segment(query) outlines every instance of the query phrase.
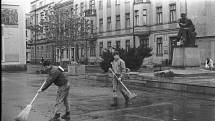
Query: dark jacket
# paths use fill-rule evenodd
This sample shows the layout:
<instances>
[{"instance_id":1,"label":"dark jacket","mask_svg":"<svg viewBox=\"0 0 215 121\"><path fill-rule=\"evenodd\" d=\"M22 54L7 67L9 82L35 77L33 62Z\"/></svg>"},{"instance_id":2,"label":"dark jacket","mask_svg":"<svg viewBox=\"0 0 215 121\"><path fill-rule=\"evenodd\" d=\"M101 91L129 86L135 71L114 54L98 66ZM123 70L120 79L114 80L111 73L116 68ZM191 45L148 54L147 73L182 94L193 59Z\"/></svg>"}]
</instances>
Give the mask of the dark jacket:
<instances>
[{"instance_id":1,"label":"dark jacket","mask_svg":"<svg viewBox=\"0 0 215 121\"><path fill-rule=\"evenodd\" d=\"M64 74L63 75L63 71L61 71L58 67L54 66L53 65L50 69L49 76L44 85L42 88L42 91L46 90L53 82L56 86L62 87L61 86L67 85L68 81L68 80Z\"/></svg>"}]
</instances>

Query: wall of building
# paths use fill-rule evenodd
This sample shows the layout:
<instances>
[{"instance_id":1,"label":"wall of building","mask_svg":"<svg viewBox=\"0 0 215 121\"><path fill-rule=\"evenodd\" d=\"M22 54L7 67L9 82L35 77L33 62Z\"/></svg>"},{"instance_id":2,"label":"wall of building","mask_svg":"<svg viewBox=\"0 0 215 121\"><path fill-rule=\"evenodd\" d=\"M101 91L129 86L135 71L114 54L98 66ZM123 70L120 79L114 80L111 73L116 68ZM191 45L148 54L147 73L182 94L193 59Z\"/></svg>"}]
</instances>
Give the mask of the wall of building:
<instances>
[{"instance_id":1,"label":"wall of building","mask_svg":"<svg viewBox=\"0 0 215 121\"><path fill-rule=\"evenodd\" d=\"M13 69L12 65L13 66L17 67L15 68L14 69L19 70L24 70L26 65L26 47L25 28L25 18L23 8L23 6L18 4L11 1L9 2L4 1L0 4L2 5L1 11L3 19L2 24L2 49L2 69L5 70L13 70ZM6 13L10 11L11 15Z\"/></svg>"},{"instance_id":2,"label":"wall of building","mask_svg":"<svg viewBox=\"0 0 215 121\"><path fill-rule=\"evenodd\" d=\"M111 0L111 7L107 8L108 0L95 0L96 17L90 17L89 19L94 21L96 27L95 29L97 33L96 50L96 57L90 57L90 50L88 44L87 54L91 60L95 60L95 58L99 57L100 46L100 42L103 42L103 49L107 48L107 42L111 40L111 46L116 47L116 41L120 41L120 47L125 48L125 41L130 39L130 46L133 47L134 46L133 33L133 17L134 11L139 10L139 24L135 26L134 32L135 36L135 44L137 48L140 44L141 39L145 37L149 39L149 47L153 47L152 57L145 60L155 64L162 63L167 60L171 63L172 55L172 49L171 42L177 35L179 28L177 21L180 17L180 14L187 12L188 16L193 22L196 28L197 36L197 44L201 51L201 58L202 62L206 57L210 57L214 58L214 43L215 27L211 27L211 25L215 25L215 6L215 1L211 0L203 1L205 0L196 0L198 1L190 0L144 0L141 2L135 4L133 9L133 4L134 0ZM77 4L78 6L77 14L81 13L80 12L80 7L81 3L84 3L84 9L89 9L89 0L74 0L74 11ZM162 23L157 25L157 20L156 9L157 6L162 6ZM176 9L175 20L170 23L170 5L175 3ZM162 55L157 55L157 38L162 38ZM125 13L130 13L130 28L125 28ZM120 15L120 29L116 31L116 15ZM111 17L111 30L107 31L107 17ZM143 9L147 9L146 25L143 21ZM81 57L82 48L80 43L78 50L77 48L74 53L78 52L78 56ZM103 19L103 30L99 31L100 28L99 23L99 19ZM86 47L84 47L83 54L86 54ZM100 9L99 3L102 2L102 8ZM68 58L64 58L63 57L64 62L68 60ZM66 53L66 50L64 50L64 57ZM71 47L76 48L75 44ZM70 50L69 53L73 53Z\"/></svg>"}]
</instances>

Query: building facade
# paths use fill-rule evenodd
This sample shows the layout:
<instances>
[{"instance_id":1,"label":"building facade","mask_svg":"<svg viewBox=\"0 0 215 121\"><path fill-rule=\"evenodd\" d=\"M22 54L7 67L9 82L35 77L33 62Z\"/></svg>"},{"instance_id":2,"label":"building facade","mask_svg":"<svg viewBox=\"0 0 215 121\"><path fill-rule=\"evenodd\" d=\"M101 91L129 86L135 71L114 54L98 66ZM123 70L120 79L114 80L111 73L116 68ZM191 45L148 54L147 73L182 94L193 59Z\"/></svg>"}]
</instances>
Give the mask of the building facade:
<instances>
[{"instance_id":1,"label":"building facade","mask_svg":"<svg viewBox=\"0 0 215 121\"><path fill-rule=\"evenodd\" d=\"M56 9L66 9L72 16L81 18L82 17L90 21L92 27L90 37L81 36L79 35L71 39L64 41L61 39L56 39L61 45L56 43L56 47L50 42L45 48L43 42L38 38L41 42L36 49L32 46L32 51L36 52L36 57L38 61L42 57L49 59L53 59L57 62L62 61L77 61L81 62L87 59L90 63L96 62L101 55L104 49L122 48L127 49L133 47L137 47L142 44L153 49L151 57L144 59L144 64L167 64L171 65L173 54L173 40L175 40L178 34L179 26L177 22L181 13L187 13L187 17L192 20L197 32L197 38L196 43L200 49L201 62L204 63L205 58L211 57L215 61L215 28L211 25L215 25L214 14L215 2L212 0L199 0L195 1L189 0L65 0L60 3ZM41 0L32 1L32 8L35 2L39 4ZM33 31L31 40L37 40L37 37L33 36ZM41 8L46 8L45 6L37 9L39 15ZM32 17L32 22L35 23L35 22ZM35 10L30 13L34 14ZM70 44L66 44L69 40ZM35 55L34 53L31 57ZM48 48L50 49L43 49Z\"/></svg>"},{"instance_id":2,"label":"building facade","mask_svg":"<svg viewBox=\"0 0 215 121\"><path fill-rule=\"evenodd\" d=\"M40 62L42 57L47 60L52 60L54 53L54 43L47 40L47 38L44 31L39 31L38 29L41 22L42 16L43 18L42 13L46 10L47 10L49 6L54 4L58 0L35 0L30 3L31 5L31 9L30 13L31 19L30 25L31 23L31 31L30 36L31 34L31 39L28 44L30 46L31 50L31 63L38 63Z\"/></svg>"},{"instance_id":3,"label":"building facade","mask_svg":"<svg viewBox=\"0 0 215 121\"><path fill-rule=\"evenodd\" d=\"M210 0L206 1L201 0L197 1L179 0L97 0L97 28L98 36L97 45L97 56L101 55L103 49L105 48L109 49L119 47L125 49L131 47L137 47L141 44L153 48L152 56L144 60L144 63L149 64L167 64L171 65L173 55L173 48L172 43L176 38L178 33L179 27L177 21L180 17L180 13L187 13L188 18L192 20L196 28L197 36L196 43L200 49L201 57L201 62L204 63L205 58L210 57L214 60L214 44L215 40L214 27L209 27L214 24L214 7L215 2Z\"/></svg>"},{"instance_id":4,"label":"building facade","mask_svg":"<svg viewBox=\"0 0 215 121\"><path fill-rule=\"evenodd\" d=\"M1 6L2 6L1 11L1 16L2 36L2 45L1 56L2 68L3 72L5 70L11 71L9 70L26 70L26 52L25 25L25 17L23 8L24 6L18 4L12 1L2 1Z\"/></svg>"}]
</instances>

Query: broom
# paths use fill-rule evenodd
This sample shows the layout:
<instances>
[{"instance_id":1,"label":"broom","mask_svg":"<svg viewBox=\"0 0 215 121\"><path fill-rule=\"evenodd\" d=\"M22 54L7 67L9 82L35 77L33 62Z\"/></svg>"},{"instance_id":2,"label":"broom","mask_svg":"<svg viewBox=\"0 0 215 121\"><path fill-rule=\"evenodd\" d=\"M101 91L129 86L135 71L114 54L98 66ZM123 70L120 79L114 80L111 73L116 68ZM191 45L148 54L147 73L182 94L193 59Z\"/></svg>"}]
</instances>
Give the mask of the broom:
<instances>
[{"instance_id":1,"label":"broom","mask_svg":"<svg viewBox=\"0 0 215 121\"><path fill-rule=\"evenodd\" d=\"M111 71L112 73L118 80L126 90L129 94L129 98L131 99L137 96L136 94L131 92L124 84L121 80L119 80L115 73L116 72L113 72L114 71L110 68L109 67L109 71Z\"/></svg>"},{"instance_id":2,"label":"broom","mask_svg":"<svg viewBox=\"0 0 215 121\"><path fill-rule=\"evenodd\" d=\"M36 94L29 105L26 106L18 115L15 119L15 121L27 121L30 111L32 107L32 105L39 93L37 92ZM41 89L42 88L46 81L44 81L44 82L40 88Z\"/></svg>"}]
</instances>

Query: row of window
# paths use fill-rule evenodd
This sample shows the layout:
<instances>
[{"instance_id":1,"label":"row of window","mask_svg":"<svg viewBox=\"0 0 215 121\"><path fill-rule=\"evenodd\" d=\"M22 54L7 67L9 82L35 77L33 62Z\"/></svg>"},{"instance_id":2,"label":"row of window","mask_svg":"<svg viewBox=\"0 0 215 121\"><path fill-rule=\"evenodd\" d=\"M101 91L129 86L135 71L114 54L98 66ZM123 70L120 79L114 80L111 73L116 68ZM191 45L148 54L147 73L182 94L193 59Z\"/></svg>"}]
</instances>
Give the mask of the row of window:
<instances>
[{"instance_id":1,"label":"row of window","mask_svg":"<svg viewBox=\"0 0 215 121\"><path fill-rule=\"evenodd\" d=\"M125 16L125 27L126 29L131 27L130 22L130 13L126 13ZM116 30L120 30L121 29L120 16L121 15L116 15L116 27L115 25ZM107 17L107 31L111 31L112 26L111 17ZM137 9L135 12L135 23L134 21L135 26L138 26L139 24L139 12ZM146 25L147 17L147 10L145 9L143 9L143 20L142 20L144 25ZM101 19L103 18L99 19L99 32L102 32L103 30L103 19Z\"/></svg>"},{"instance_id":2,"label":"row of window","mask_svg":"<svg viewBox=\"0 0 215 121\"><path fill-rule=\"evenodd\" d=\"M99 9L103 9L103 0L99 0ZM107 8L111 8L111 0L107 0L107 5L106 3L107 7ZM135 0L135 3L147 2L147 0ZM115 5L120 5L120 0L116 0L115 3ZM130 2L130 0L125 0L125 4L126 3Z\"/></svg>"},{"instance_id":3,"label":"row of window","mask_svg":"<svg viewBox=\"0 0 215 121\"><path fill-rule=\"evenodd\" d=\"M159 38L157 38L156 43L156 55L158 56L162 56L163 54L163 41L161 37ZM149 46L149 42L148 38L145 38L140 40L140 45L147 46L147 47ZM96 46L90 46L90 56L96 56ZM99 55L101 55L104 47L103 44L103 42L100 42L99 45ZM131 47L130 42L130 40L126 40L125 47L126 51L127 50ZM115 45L116 45L116 48L121 48L121 42L122 41L118 40ZM112 47L112 43L113 42L109 41L107 43L107 49L111 49ZM70 58L70 52L68 48L66 51L66 58ZM81 49L81 56L84 56L84 46L82 46ZM60 53L59 49L57 49L57 57L59 57ZM42 50L43 50L43 46L39 47L37 47L37 50L41 49ZM34 47L30 48L34 51ZM47 50L48 49L51 47L47 46ZM63 53L62 56L63 58Z\"/></svg>"},{"instance_id":4,"label":"row of window","mask_svg":"<svg viewBox=\"0 0 215 121\"><path fill-rule=\"evenodd\" d=\"M157 38L156 43L156 55L158 56L162 56L163 54L163 42L162 38ZM142 45L148 47L149 47L149 42L148 38L145 38L140 40L140 45ZM99 55L102 55L102 52L104 47L103 46L103 42L100 42L99 45ZM131 47L130 44L130 40L126 40L125 47L126 51L127 50ZM113 42L109 41L107 43L107 49L111 49L112 47L112 43ZM116 48L121 48L121 41L116 41Z\"/></svg>"},{"instance_id":5,"label":"row of window","mask_svg":"<svg viewBox=\"0 0 215 121\"><path fill-rule=\"evenodd\" d=\"M89 9L91 10L95 9L95 0L90 0L89 3ZM75 4L74 11L72 7L71 9L72 15L74 13L76 16L78 13L78 4ZM84 2L81 2L80 5L80 13L83 14L84 12Z\"/></svg>"},{"instance_id":6,"label":"row of window","mask_svg":"<svg viewBox=\"0 0 215 121\"><path fill-rule=\"evenodd\" d=\"M99 45L99 55L101 56L104 48L103 43L104 42L100 42ZM130 44L130 40L126 40L125 47L126 51L127 50L131 47ZM110 49L112 48L112 43L113 42L109 41L107 43L107 49L111 50ZM116 42L116 48L121 48L121 42L122 41L118 40Z\"/></svg>"},{"instance_id":7,"label":"row of window","mask_svg":"<svg viewBox=\"0 0 215 121\"><path fill-rule=\"evenodd\" d=\"M156 7L156 23L158 24L162 24L163 22L163 16L162 7L160 6L158 7ZM176 21L176 4L170 4L170 10L169 8L170 16L170 22L172 22ZM135 10L134 13L134 26L136 26L140 25L139 12L139 10ZM143 24L143 25L147 25L147 9L143 9L142 20L141 20ZM130 13L126 13L125 16L125 28L130 28ZM115 28L116 30L120 30L121 29L120 16L121 15L116 15L116 24ZM111 17L107 17L107 26L106 30L109 31L111 31L112 26ZM103 32L104 31L103 26L103 18L100 18L99 21L99 32Z\"/></svg>"},{"instance_id":8,"label":"row of window","mask_svg":"<svg viewBox=\"0 0 215 121\"><path fill-rule=\"evenodd\" d=\"M44 1L40 1L39 4L38 8L39 8L45 5L46 4L46 0L42 0ZM33 10L37 9L37 4L35 2L35 4L31 6L31 10Z\"/></svg>"},{"instance_id":9,"label":"row of window","mask_svg":"<svg viewBox=\"0 0 215 121\"><path fill-rule=\"evenodd\" d=\"M169 7L169 21L172 22L176 21L177 18L175 17L177 16L176 13L176 4L170 4ZM163 13L162 6L158 6L160 7L156 7L156 20L157 24L162 24L163 22Z\"/></svg>"}]
</instances>

